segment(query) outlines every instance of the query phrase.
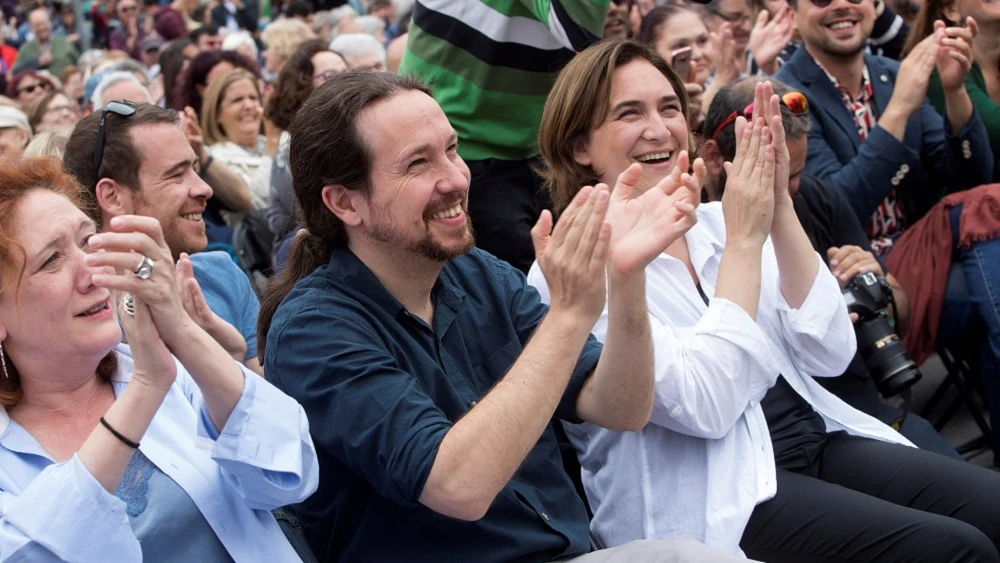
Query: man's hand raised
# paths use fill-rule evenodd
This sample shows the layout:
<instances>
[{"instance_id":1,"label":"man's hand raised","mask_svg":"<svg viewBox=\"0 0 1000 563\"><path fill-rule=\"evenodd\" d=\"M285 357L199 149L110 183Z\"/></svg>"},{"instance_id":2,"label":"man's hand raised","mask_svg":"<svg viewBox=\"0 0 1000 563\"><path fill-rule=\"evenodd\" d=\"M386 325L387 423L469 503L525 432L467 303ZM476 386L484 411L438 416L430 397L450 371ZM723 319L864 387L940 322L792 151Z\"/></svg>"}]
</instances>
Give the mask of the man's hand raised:
<instances>
[{"instance_id":1,"label":"man's hand raised","mask_svg":"<svg viewBox=\"0 0 1000 563\"><path fill-rule=\"evenodd\" d=\"M580 317L580 321L592 327L603 311L606 299L606 267L611 227L605 220L610 195L607 186L600 184L596 187L587 186L581 189L562 215L554 230L552 214L546 209L531 232L538 264L544 275L551 294L551 311L569 313Z\"/></svg>"}]
</instances>

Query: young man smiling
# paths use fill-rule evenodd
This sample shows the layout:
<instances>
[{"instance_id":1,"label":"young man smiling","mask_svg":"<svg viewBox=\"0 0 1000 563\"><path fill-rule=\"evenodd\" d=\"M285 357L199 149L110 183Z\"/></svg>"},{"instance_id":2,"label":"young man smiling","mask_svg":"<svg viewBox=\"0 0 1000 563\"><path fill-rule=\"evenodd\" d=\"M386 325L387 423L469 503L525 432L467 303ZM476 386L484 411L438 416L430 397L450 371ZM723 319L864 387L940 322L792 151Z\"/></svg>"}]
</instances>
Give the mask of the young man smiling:
<instances>
[{"instance_id":1,"label":"young man smiling","mask_svg":"<svg viewBox=\"0 0 1000 563\"><path fill-rule=\"evenodd\" d=\"M129 214L151 216L160 222L165 240L177 262L179 290L191 317L247 367L261 373L256 353L256 323L259 304L246 276L224 252L204 252L207 242L202 213L213 190L198 176L199 160L181 128L181 120L176 112L147 104L131 106L115 101L114 106L130 114L96 111L78 123L67 144L63 167L85 187L84 197L101 229L106 231L113 217ZM100 143L98 135L103 135L103 151L99 151L100 166L94 169L95 145Z\"/></svg>"},{"instance_id":2,"label":"young man smiling","mask_svg":"<svg viewBox=\"0 0 1000 563\"><path fill-rule=\"evenodd\" d=\"M775 77L808 96L811 123L805 172L840 190L867 231L874 254L892 268L913 302L911 326L904 339L913 358L920 363L940 345L971 349L979 357L993 422L1000 423L1000 291L1000 276L992 265L1000 262L1000 239L990 226L973 233L974 225L1000 223L996 212L984 211L979 221L968 221L962 211L984 197L996 197L994 188L974 188L992 182L994 163L986 129L963 84L972 62L971 42L977 27L970 17L963 27L948 27L938 20L933 33L916 45L901 63L865 53L864 48L873 26L874 8L871 0L793 0L792 5L804 45ZM930 104L925 95L934 68L941 80L946 109L943 117ZM930 252L936 241L943 241L943 248ZM939 201L949 191L948 202Z\"/></svg>"}]
</instances>

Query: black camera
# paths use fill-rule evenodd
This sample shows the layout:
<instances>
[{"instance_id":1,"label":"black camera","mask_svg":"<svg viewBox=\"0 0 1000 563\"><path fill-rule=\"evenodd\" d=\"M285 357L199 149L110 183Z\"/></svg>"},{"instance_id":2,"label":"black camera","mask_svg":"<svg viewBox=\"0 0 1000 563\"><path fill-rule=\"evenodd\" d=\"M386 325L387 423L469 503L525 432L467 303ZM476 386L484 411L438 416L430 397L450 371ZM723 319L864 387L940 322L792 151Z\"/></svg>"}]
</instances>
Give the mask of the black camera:
<instances>
[{"instance_id":1,"label":"black camera","mask_svg":"<svg viewBox=\"0 0 1000 563\"><path fill-rule=\"evenodd\" d=\"M855 324L855 329L858 348L878 390L882 396L887 398L898 394L909 388L921 378L921 373L890 324L886 310L889 305L895 303L891 289L886 279L869 272L862 272L850 281L842 291L849 312L857 314L859 318Z\"/></svg>"}]
</instances>

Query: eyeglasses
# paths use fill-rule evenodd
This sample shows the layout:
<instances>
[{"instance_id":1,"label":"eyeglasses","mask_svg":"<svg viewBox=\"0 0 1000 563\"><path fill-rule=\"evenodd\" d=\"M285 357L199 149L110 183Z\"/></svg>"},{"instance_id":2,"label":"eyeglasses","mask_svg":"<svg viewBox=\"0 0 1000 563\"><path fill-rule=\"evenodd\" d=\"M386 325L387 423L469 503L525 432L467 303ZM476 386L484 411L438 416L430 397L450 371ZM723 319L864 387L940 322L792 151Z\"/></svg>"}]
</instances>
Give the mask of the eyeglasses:
<instances>
[{"instance_id":1,"label":"eyeglasses","mask_svg":"<svg viewBox=\"0 0 1000 563\"><path fill-rule=\"evenodd\" d=\"M119 6L119 10L124 13L131 13L136 11L137 7L133 5L134 6Z\"/></svg>"},{"instance_id":2,"label":"eyeglasses","mask_svg":"<svg viewBox=\"0 0 1000 563\"><path fill-rule=\"evenodd\" d=\"M321 83L324 83L331 78L343 72L342 70L330 69L317 74L313 76L313 79Z\"/></svg>"},{"instance_id":3,"label":"eyeglasses","mask_svg":"<svg viewBox=\"0 0 1000 563\"><path fill-rule=\"evenodd\" d=\"M99 169L102 162L105 142L105 128L108 112L123 118L128 118L135 114L137 105L124 99L120 101L110 101L103 110L99 124L94 152L93 167L95 178L99 181Z\"/></svg>"},{"instance_id":4,"label":"eyeglasses","mask_svg":"<svg viewBox=\"0 0 1000 563\"><path fill-rule=\"evenodd\" d=\"M811 2L815 7L820 8L825 8L831 4L832 0L811 0ZM865 0L847 0L852 4L856 5L860 4Z\"/></svg>"},{"instance_id":5,"label":"eyeglasses","mask_svg":"<svg viewBox=\"0 0 1000 563\"><path fill-rule=\"evenodd\" d=\"M712 13L727 22L732 23L737 25L741 25L750 19L748 14L744 12L734 13L727 13L719 11L713 11ZM831 0L817 0L820 1L825 1L828 5Z\"/></svg>"},{"instance_id":6,"label":"eyeglasses","mask_svg":"<svg viewBox=\"0 0 1000 563\"><path fill-rule=\"evenodd\" d=\"M22 86L17 89L18 94L24 93L33 94L37 89L41 89L46 92L51 86L46 82L39 83L31 84L24 86Z\"/></svg>"},{"instance_id":7,"label":"eyeglasses","mask_svg":"<svg viewBox=\"0 0 1000 563\"><path fill-rule=\"evenodd\" d=\"M72 104L61 104L59 105L52 105L47 107L44 113L53 113L61 111L67 111L73 113L79 112L78 107Z\"/></svg>"},{"instance_id":8,"label":"eyeglasses","mask_svg":"<svg viewBox=\"0 0 1000 563\"><path fill-rule=\"evenodd\" d=\"M808 100L802 92L796 91L790 91L780 96L780 103L794 115L804 115L808 114L809 108ZM734 122L739 114L737 111L733 111L720 124L715 130L711 136L711 140L716 140L716 138L726 127ZM752 118L754 109L754 102L744 108L742 115L748 120Z\"/></svg>"}]
</instances>

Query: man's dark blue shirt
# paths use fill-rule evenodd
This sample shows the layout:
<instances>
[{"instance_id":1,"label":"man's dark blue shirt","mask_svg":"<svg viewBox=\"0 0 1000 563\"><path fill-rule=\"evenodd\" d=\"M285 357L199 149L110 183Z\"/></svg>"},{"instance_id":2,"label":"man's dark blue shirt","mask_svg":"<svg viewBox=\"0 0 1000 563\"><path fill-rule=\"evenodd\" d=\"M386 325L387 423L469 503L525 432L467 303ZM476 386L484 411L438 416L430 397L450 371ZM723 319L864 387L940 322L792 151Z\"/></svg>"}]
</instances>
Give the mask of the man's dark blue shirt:
<instances>
[{"instance_id":1,"label":"man's dark blue shirt","mask_svg":"<svg viewBox=\"0 0 1000 563\"><path fill-rule=\"evenodd\" d=\"M305 407L319 455L321 474L319 490L297 509L312 549L321 561L469 561L540 561L588 551L588 520L585 507L564 470L553 431L548 428L481 520L467 523L438 514L417 502L446 432L497 384L517 359L548 309L520 272L479 249L446 263L431 293L434 304L433 327L406 311L359 259L346 248L333 251L330 262L299 282L278 308L268 334L264 366L268 378ZM596 366L602 346L590 336L555 415L576 423L576 400L586 378Z\"/></svg>"}]
</instances>

